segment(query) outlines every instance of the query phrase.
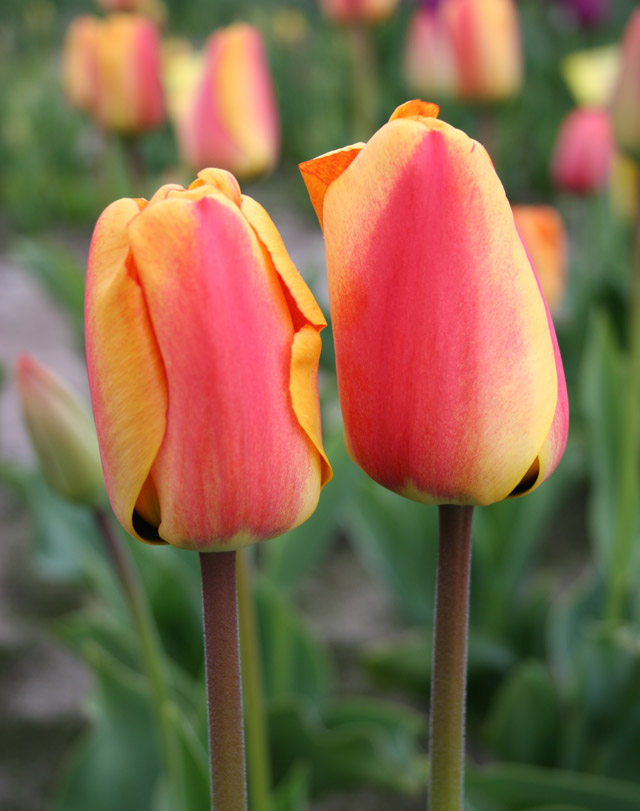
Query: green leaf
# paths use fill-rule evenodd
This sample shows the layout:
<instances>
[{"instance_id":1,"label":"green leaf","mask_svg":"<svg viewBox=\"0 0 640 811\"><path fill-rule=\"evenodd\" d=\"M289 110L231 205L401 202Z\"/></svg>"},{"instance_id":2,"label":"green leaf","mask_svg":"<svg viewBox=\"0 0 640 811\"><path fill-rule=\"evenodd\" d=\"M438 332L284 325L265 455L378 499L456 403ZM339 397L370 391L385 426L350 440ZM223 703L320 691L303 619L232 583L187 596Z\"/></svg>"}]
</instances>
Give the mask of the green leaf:
<instances>
[{"instance_id":1,"label":"green leaf","mask_svg":"<svg viewBox=\"0 0 640 811\"><path fill-rule=\"evenodd\" d=\"M309 768L302 764L295 764L278 784L272 804L272 811L309 811L310 807L309 784Z\"/></svg>"},{"instance_id":2,"label":"green leaf","mask_svg":"<svg viewBox=\"0 0 640 811\"><path fill-rule=\"evenodd\" d=\"M375 701L368 712L364 698L357 708L353 705L341 708L339 704L328 714L333 726L329 727L301 701L291 698L272 705L269 720L272 761L276 777L284 775L291 761L291 754L295 753L295 761L309 767L313 794L342 789L352 789L365 785L407 794L414 794L424 787L424 767L421 757L417 753L416 730L420 725L413 719L408 720L407 711L390 708L384 713Z\"/></svg>"},{"instance_id":3,"label":"green leaf","mask_svg":"<svg viewBox=\"0 0 640 811\"><path fill-rule=\"evenodd\" d=\"M486 724L486 736L489 743L498 756L506 760L542 765L552 765L555 761L555 751L560 720L560 704L555 684L545 664L537 660L519 663L499 689L493 702Z\"/></svg>"},{"instance_id":4,"label":"green leaf","mask_svg":"<svg viewBox=\"0 0 640 811\"><path fill-rule=\"evenodd\" d=\"M91 703L92 728L79 747L67 768L56 795L54 811L112 811L115 807L120 811L136 811L152 807L152 800L160 772L160 756L156 726L151 713L146 681L118 662L103 649L96 645L89 645L85 654L92 666L97 681Z\"/></svg>"},{"instance_id":5,"label":"green leaf","mask_svg":"<svg viewBox=\"0 0 640 811\"><path fill-rule=\"evenodd\" d=\"M489 799L500 802L502 811L523 811L531 806L548 804L576 806L588 811L636 811L640 806L640 785L601 777L595 775L537 767L505 764L497 764L487 767L467 769L466 787L473 802Z\"/></svg>"}]
</instances>

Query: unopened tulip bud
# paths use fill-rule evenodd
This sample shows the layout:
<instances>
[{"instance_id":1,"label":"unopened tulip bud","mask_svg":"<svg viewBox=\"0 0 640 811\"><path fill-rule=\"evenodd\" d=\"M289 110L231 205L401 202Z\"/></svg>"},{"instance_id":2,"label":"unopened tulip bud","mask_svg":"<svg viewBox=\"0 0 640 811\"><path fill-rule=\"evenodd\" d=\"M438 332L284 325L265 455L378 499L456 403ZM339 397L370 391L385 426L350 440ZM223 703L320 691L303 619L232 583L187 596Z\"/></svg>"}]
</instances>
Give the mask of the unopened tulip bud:
<instances>
[{"instance_id":1,"label":"unopened tulip bud","mask_svg":"<svg viewBox=\"0 0 640 811\"><path fill-rule=\"evenodd\" d=\"M173 184L162 187L150 201L123 198L105 209L96 226L90 249L86 295L86 343L90 387L107 489L114 511L124 528L136 539L206 552L236 549L285 532L305 520L315 509L322 486L332 475L322 447L317 382L317 369L325 318L288 255L275 226L260 205L242 194L234 177L224 170L206 169L187 190Z\"/></svg>"},{"instance_id":2,"label":"unopened tulip bud","mask_svg":"<svg viewBox=\"0 0 640 811\"><path fill-rule=\"evenodd\" d=\"M432 8L424 6L416 9L410 21L405 48L404 68L407 85L422 94L433 96L454 96L458 81L453 44L450 33L439 7Z\"/></svg>"},{"instance_id":3,"label":"unopened tulip bud","mask_svg":"<svg viewBox=\"0 0 640 811\"><path fill-rule=\"evenodd\" d=\"M90 113L96 98L97 76L96 51L100 26L100 22L97 18L87 15L83 15L73 20L66 34L63 50L62 69L62 80L64 92L71 105L84 112Z\"/></svg>"},{"instance_id":4,"label":"unopened tulip bud","mask_svg":"<svg viewBox=\"0 0 640 811\"><path fill-rule=\"evenodd\" d=\"M323 155L299 166L324 232L339 392L348 448L354 460L377 482L402 495L427 503L479 505L530 492L550 475L561 458L567 438L568 410L565 380L554 328L534 271L516 229L510 206L486 150L463 132L437 119L437 106L413 100L396 109L390 120L368 141Z\"/></svg>"},{"instance_id":5,"label":"unopened tulip bud","mask_svg":"<svg viewBox=\"0 0 640 811\"><path fill-rule=\"evenodd\" d=\"M106 497L95 428L89 412L76 393L57 376L31 356L26 354L19 358L16 369L16 374L26 425L43 474L51 488L67 499L95 507L103 504Z\"/></svg>"},{"instance_id":6,"label":"unopened tulip bud","mask_svg":"<svg viewBox=\"0 0 640 811\"><path fill-rule=\"evenodd\" d=\"M541 205L514 205L512 209L516 225L538 278L543 293L552 313L559 311L565 291L568 255L568 240L564 223L558 211L551 206Z\"/></svg>"},{"instance_id":7,"label":"unopened tulip bud","mask_svg":"<svg viewBox=\"0 0 640 811\"><path fill-rule=\"evenodd\" d=\"M320 4L327 17L337 23L378 23L387 19L395 12L400 0L320 0Z\"/></svg>"},{"instance_id":8,"label":"unopened tulip bud","mask_svg":"<svg viewBox=\"0 0 640 811\"><path fill-rule=\"evenodd\" d=\"M563 189L582 194L594 193L606 187L609 179L614 151L614 143L610 117L608 111L598 108L576 108L562 122L556 140L551 161L551 175L556 185Z\"/></svg>"},{"instance_id":9,"label":"unopened tulip bud","mask_svg":"<svg viewBox=\"0 0 640 811\"><path fill-rule=\"evenodd\" d=\"M514 96L521 89L523 72L522 52L517 9L513 0L444 0L440 10L447 22L454 48L458 75L458 96L465 100L483 102L499 102Z\"/></svg>"},{"instance_id":10,"label":"unopened tulip bud","mask_svg":"<svg viewBox=\"0 0 640 811\"><path fill-rule=\"evenodd\" d=\"M622 45L622 57L619 75L612 102L612 116L614 132L617 143L621 150L640 160L640 9L636 9L632 16L624 34Z\"/></svg>"},{"instance_id":11,"label":"unopened tulip bud","mask_svg":"<svg viewBox=\"0 0 640 811\"><path fill-rule=\"evenodd\" d=\"M186 164L193 169L209 165L225 169L242 178L255 176L273 169L278 159L280 136L276 99L262 38L259 31L251 25L237 24L213 33L207 43L203 60L194 54L181 54L168 69L171 105L180 151Z\"/></svg>"}]
</instances>

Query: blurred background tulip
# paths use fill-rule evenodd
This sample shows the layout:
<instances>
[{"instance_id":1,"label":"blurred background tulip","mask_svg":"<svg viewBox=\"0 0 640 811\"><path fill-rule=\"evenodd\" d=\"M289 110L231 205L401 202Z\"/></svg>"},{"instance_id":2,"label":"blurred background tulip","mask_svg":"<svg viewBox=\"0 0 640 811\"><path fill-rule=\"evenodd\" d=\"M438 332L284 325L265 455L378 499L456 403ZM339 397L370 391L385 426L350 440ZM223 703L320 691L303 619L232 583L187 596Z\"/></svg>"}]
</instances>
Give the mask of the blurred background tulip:
<instances>
[{"instance_id":1,"label":"blurred background tulip","mask_svg":"<svg viewBox=\"0 0 640 811\"><path fill-rule=\"evenodd\" d=\"M500 183L485 150L465 134L438 119L436 106L415 101L402 105L366 145L353 145L299 165L324 232L340 401L345 425L345 440L352 458L377 482L400 494L426 503L487 504L532 490L552 473L563 453L569 425L566 386L554 329Z\"/></svg>"},{"instance_id":2,"label":"blurred background tulip","mask_svg":"<svg viewBox=\"0 0 640 811\"><path fill-rule=\"evenodd\" d=\"M564 58L561 66L562 74L577 106L586 106L605 107L609 104L619 70L620 53L618 47L609 45L573 52Z\"/></svg>"},{"instance_id":3,"label":"blurred background tulip","mask_svg":"<svg viewBox=\"0 0 640 811\"><path fill-rule=\"evenodd\" d=\"M619 77L614 91L612 105L612 115L614 132L619 148L640 160L640 8L635 10L625 31L622 43L622 53Z\"/></svg>"},{"instance_id":4,"label":"blurred background tulip","mask_svg":"<svg viewBox=\"0 0 640 811\"><path fill-rule=\"evenodd\" d=\"M243 178L256 176L272 170L277 162L280 139L277 103L261 33L254 26L238 24L215 32L207 41L203 58L188 49L178 54L168 68L171 105L179 148L184 162L194 170L209 165L226 169Z\"/></svg>"},{"instance_id":5,"label":"blurred background tulip","mask_svg":"<svg viewBox=\"0 0 640 811\"><path fill-rule=\"evenodd\" d=\"M422 4L413 13L410 19L404 53L404 68L405 78L408 86L425 97L434 97L453 96L457 90L458 78L452 41L449 29L437 4Z\"/></svg>"},{"instance_id":6,"label":"blurred background tulip","mask_svg":"<svg viewBox=\"0 0 640 811\"><path fill-rule=\"evenodd\" d=\"M98 5L106 12L132 12L144 15L158 24L162 24L166 21L167 15L167 10L162 0L97 0Z\"/></svg>"},{"instance_id":7,"label":"blurred background tulip","mask_svg":"<svg viewBox=\"0 0 640 811\"><path fill-rule=\"evenodd\" d=\"M62 80L64 92L71 105L84 112L91 113L96 101L97 83L97 64L96 53L101 22L96 18L88 15L83 15L74 19L68 29L64 42L62 64Z\"/></svg>"},{"instance_id":8,"label":"blurred background tulip","mask_svg":"<svg viewBox=\"0 0 640 811\"><path fill-rule=\"evenodd\" d=\"M590 194L601 190L608 184L614 152L614 146L610 115L607 110L595 108L576 108L562 121L554 146L551 164L551 175L554 182L559 188L582 194Z\"/></svg>"},{"instance_id":9,"label":"blurred background tulip","mask_svg":"<svg viewBox=\"0 0 640 811\"><path fill-rule=\"evenodd\" d=\"M513 0L443 0L441 10L449 28L455 54L459 81L458 94L461 99L478 102L496 102L508 99L519 92L523 79L523 61L517 8Z\"/></svg>"},{"instance_id":10,"label":"blurred background tulip","mask_svg":"<svg viewBox=\"0 0 640 811\"><path fill-rule=\"evenodd\" d=\"M106 497L95 428L89 412L75 392L60 378L30 355L25 354L19 358L16 368L16 377L21 398L26 425L43 474L51 488L65 498L93 507L105 505Z\"/></svg>"},{"instance_id":11,"label":"blurred background tulip","mask_svg":"<svg viewBox=\"0 0 640 811\"><path fill-rule=\"evenodd\" d=\"M202 551L235 549L287 531L305 520L315 509L322 486L331 476L322 448L317 382L321 330L327 322L289 257L275 227L262 207L242 194L232 174L209 168L186 190L174 185L163 186L149 202L124 198L105 210L94 231L88 267L86 317L89 380L107 488L114 511L124 528L137 539Z\"/></svg>"},{"instance_id":12,"label":"blurred background tulip","mask_svg":"<svg viewBox=\"0 0 640 811\"><path fill-rule=\"evenodd\" d=\"M374 23L383 21L393 14L399 4L399 0L320 0L320 4L327 17L338 23L351 23L355 22Z\"/></svg>"},{"instance_id":13,"label":"blurred background tulip","mask_svg":"<svg viewBox=\"0 0 640 811\"><path fill-rule=\"evenodd\" d=\"M610 14L612 0L560 0L564 6L572 16L575 21L586 27L594 27L603 23Z\"/></svg>"},{"instance_id":14,"label":"blurred background tulip","mask_svg":"<svg viewBox=\"0 0 640 811\"><path fill-rule=\"evenodd\" d=\"M564 223L557 209L547 205L514 205L512 209L515 223L539 280L541 288L552 314L556 314L561 305L565 291L568 262L568 239Z\"/></svg>"}]
</instances>

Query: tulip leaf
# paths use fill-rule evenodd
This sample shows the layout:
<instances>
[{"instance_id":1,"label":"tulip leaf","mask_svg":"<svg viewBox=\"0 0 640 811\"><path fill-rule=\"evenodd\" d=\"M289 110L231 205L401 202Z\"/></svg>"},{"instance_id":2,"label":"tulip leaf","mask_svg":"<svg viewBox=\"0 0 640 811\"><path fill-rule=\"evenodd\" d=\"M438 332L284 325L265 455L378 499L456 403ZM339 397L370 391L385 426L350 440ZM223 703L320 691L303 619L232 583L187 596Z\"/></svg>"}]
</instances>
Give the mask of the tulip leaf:
<instances>
[{"instance_id":1,"label":"tulip leaf","mask_svg":"<svg viewBox=\"0 0 640 811\"><path fill-rule=\"evenodd\" d=\"M610 779L590 774L514 764L497 764L491 766L467 769L466 786L470 799L474 803L488 799L498 802L500 811L522 811L532 806L549 804L553 806L563 805L576 806L588 811L636 811L640 806L640 784Z\"/></svg>"},{"instance_id":2,"label":"tulip leaf","mask_svg":"<svg viewBox=\"0 0 640 811\"><path fill-rule=\"evenodd\" d=\"M365 700L338 702L330 708L326 720L319 717L300 701L291 698L283 700L272 706L269 721L272 761L276 776L282 776L290 764L291 753L295 751L298 762L306 764L310 771L311 787L314 795L332 790L357 788L365 785L407 794L417 793L423 786L425 772L422 759L417 753L417 735L424 729L424 720L406 710L389 705L385 708L376 701L369 703Z\"/></svg>"},{"instance_id":3,"label":"tulip leaf","mask_svg":"<svg viewBox=\"0 0 640 811\"><path fill-rule=\"evenodd\" d=\"M409 620L418 623L432 622L438 544L437 511L435 507L416 503L388 491L361 475L358 483L357 498L347 516L349 535L361 557L373 573L390 591L398 607Z\"/></svg>"},{"instance_id":4,"label":"tulip leaf","mask_svg":"<svg viewBox=\"0 0 640 811\"><path fill-rule=\"evenodd\" d=\"M278 784L272 804L272 811L309 811L310 807L309 786L309 767L299 763L294 765Z\"/></svg>"},{"instance_id":5,"label":"tulip leaf","mask_svg":"<svg viewBox=\"0 0 640 811\"><path fill-rule=\"evenodd\" d=\"M90 708L93 723L68 766L58 789L54 807L55 811L112 811L117 808L121 811L138 811L143 808L149 808L159 777L160 756L155 724L151 711L145 680L118 662L102 648L95 644L86 646L85 654L95 674L96 682Z\"/></svg>"},{"instance_id":6,"label":"tulip leaf","mask_svg":"<svg viewBox=\"0 0 640 811\"><path fill-rule=\"evenodd\" d=\"M556 687L546 665L538 660L529 660L519 664L501 685L494 699L486 723L486 738L495 753L504 760L551 766L555 763L555 752L560 724L560 702Z\"/></svg>"}]
</instances>

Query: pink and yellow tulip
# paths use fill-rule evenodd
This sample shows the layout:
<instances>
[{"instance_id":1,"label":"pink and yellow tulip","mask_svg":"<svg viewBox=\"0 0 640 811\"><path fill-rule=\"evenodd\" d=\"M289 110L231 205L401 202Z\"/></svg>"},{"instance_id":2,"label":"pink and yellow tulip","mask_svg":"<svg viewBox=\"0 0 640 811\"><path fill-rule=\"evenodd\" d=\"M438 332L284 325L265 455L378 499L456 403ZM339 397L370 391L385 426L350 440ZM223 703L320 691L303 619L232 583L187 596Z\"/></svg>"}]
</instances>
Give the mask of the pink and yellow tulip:
<instances>
[{"instance_id":1,"label":"pink and yellow tulip","mask_svg":"<svg viewBox=\"0 0 640 811\"><path fill-rule=\"evenodd\" d=\"M72 23L66 39L63 61L63 81L66 94L73 105L90 114L106 130L126 134L131 134L155 128L165 121L164 99L161 83L159 51L159 35L153 23L140 15L116 14L102 20L90 17L81 17Z\"/></svg>"},{"instance_id":2,"label":"pink and yellow tulip","mask_svg":"<svg viewBox=\"0 0 640 811\"><path fill-rule=\"evenodd\" d=\"M551 165L551 175L557 187L581 194L590 194L606 187L609 179L614 152L614 143L610 116L606 110L598 108L580 107L572 111L562 122L554 146Z\"/></svg>"},{"instance_id":3,"label":"pink and yellow tulip","mask_svg":"<svg viewBox=\"0 0 640 811\"><path fill-rule=\"evenodd\" d=\"M513 205L513 212L515 223L538 277L542 291L552 313L554 313L560 308L566 287L568 252L568 240L565 225L559 213L555 208L545 205Z\"/></svg>"},{"instance_id":4,"label":"pink and yellow tulip","mask_svg":"<svg viewBox=\"0 0 640 811\"><path fill-rule=\"evenodd\" d=\"M175 185L163 186L150 200L122 199L105 209L94 231L89 258L86 299L87 358L92 399L107 489L116 516L131 535L143 541L166 543L199 551L232 550L284 532L305 520L315 510L321 487L332 475L322 447L317 382L320 335L326 321L312 295L292 263L270 218L258 203L242 194L234 177L223 170L206 169L187 190Z\"/></svg>"},{"instance_id":5,"label":"pink and yellow tulip","mask_svg":"<svg viewBox=\"0 0 640 811\"><path fill-rule=\"evenodd\" d=\"M400 0L320 0L320 4L327 17L338 23L377 23L389 18L395 12Z\"/></svg>"},{"instance_id":6,"label":"pink and yellow tulip","mask_svg":"<svg viewBox=\"0 0 640 811\"><path fill-rule=\"evenodd\" d=\"M355 144L300 165L313 204L324 231L339 389L347 446L354 460L376 481L402 495L428 503L488 504L533 490L553 472L564 450L568 426L568 408L563 368L551 319L534 271L516 229L509 203L485 149L464 133L437 119L438 107L414 100L401 106L367 144Z\"/></svg>"},{"instance_id":7,"label":"pink and yellow tulip","mask_svg":"<svg viewBox=\"0 0 640 811\"><path fill-rule=\"evenodd\" d=\"M522 84L522 52L517 9L513 0L444 0L439 10L446 22L454 49L458 76L457 95L462 99L481 102L498 102L512 97L519 91Z\"/></svg>"},{"instance_id":8,"label":"pink and yellow tulip","mask_svg":"<svg viewBox=\"0 0 640 811\"><path fill-rule=\"evenodd\" d=\"M631 18L624 35L622 45L622 56L619 76L614 92L612 104L612 118L615 137L618 145L621 150L640 160L640 9L636 9Z\"/></svg>"},{"instance_id":9,"label":"pink and yellow tulip","mask_svg":"<svg viewBox=\"0 0 640 811\"><path fill-rule=\"evenodd\" d=\"M276 99L262 38L259 31L251 25L237 24L216 32L209 38L199 75L193 75L193 56L181 82L179 72L172 84L172 109L179 147L185 163L195 169L209 165L226 169L241 177L251 177L273 169L277 161L280 141L279 122Z\"/></svg>"},{"instance_id":10,"label":"pink and yellow tulip","mask_svg":"<svg viewBox=\"0 0 640 811\"><path fill-rule=\"evenodd\" d=\"M415 10L410 21L404 53L404 72L408 86L423 94L434 96L453 96L457 92L458 76L453 45L449 29L441 12L441 6L432 7L424 6Z\"/></svg>"}]
</instances>

